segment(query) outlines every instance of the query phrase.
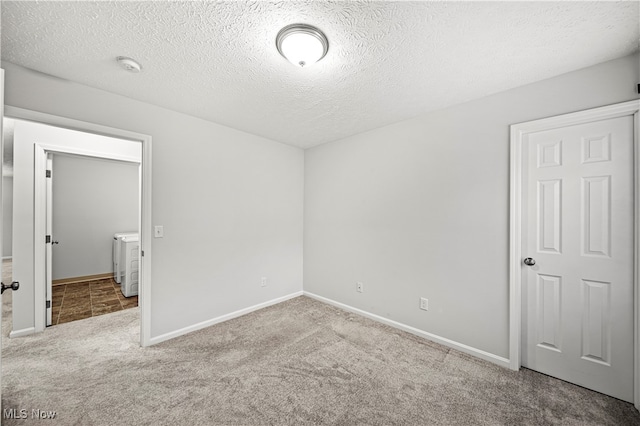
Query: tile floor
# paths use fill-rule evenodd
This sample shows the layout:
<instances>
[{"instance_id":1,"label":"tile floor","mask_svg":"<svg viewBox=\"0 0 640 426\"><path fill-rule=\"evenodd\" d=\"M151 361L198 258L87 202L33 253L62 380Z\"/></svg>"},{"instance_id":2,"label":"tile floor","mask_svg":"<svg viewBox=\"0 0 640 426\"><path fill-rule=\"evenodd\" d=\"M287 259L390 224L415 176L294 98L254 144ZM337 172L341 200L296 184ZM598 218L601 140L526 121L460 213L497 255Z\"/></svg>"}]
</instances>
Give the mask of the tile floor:
<instances>
[{"instance_id":1,"label":"tile floor","mask_svg":"<svg viewBox=\"0 0 640 426\"><path fill-rule=\"evenodd\" d=\"M53 286L52 293L52 325L88 318L138 306L138 296L124 298L119 285L111 278L97 280Z\"/></svg>"}]
</instances>

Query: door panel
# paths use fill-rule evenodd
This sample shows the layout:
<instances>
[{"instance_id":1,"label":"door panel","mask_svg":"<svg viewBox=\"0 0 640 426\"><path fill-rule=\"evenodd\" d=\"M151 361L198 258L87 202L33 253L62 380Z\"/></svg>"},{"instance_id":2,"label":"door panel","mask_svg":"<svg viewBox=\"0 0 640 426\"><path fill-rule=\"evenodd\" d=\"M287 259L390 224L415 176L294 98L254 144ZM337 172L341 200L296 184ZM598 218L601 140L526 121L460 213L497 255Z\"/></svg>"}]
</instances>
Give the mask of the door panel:
<instances>
[{"instance_id":1,"label":"door panel","mask_svg":"<svg viewBox=\"0 0 640 426\"><path fill-rule=\"evenodd\" d=\"M583 312L582 329L583 333L582 338L583 344L581 357L586 360L598 362L610 366L611 350L610 316L611 310L611 283L585 280L582 280L582 298L583 302L582 311Z\"/></svg>"},{"instance_id":2,"label":"door panel","mask_svg":"<svg viewBox=\"0 0 640 426\"><path fill-rule=\"evenodd\" d=\"M562 181L559 179L548 180L538 181L538 203L540 210L538 217L537 236L539 252L556 253L561 253L561 211Z\"/></svg>"},{"instance_id":3,"label":"door panel","mask_svg":"<svg viewBox=\"0 0 640 426\"><path fill-rule=\"evenodd\" d=\"M537 278L537 310L538 314L537 319L537 344L553 350L561 351L562 328L561 305L561 286L562 278L558 276L543 275L539 274Z\"/></svg>"},{"instance_id":4,"label":"door panel","mask_svg":"<svg viewBox=\"0 0 640 426\"><path fill-rule=\"evenodd\" d=\"M611 201L610 197L611 175L599 176L582 178L583 198L583 217L582 241L582 255L609 257L610 251L610 235L611 223L610 219Z\"/></svg>"},{"instance_id":5,"label":"door panel","mask_svg":"<svg viewBox=\"0 0 640 426\"><path fill-rule=\"evenodd\" d=\"M523 256L535 258L534 266L523 266L523 336L522 365L527 367L627 401L633 401L633 117L629 116L532 133L528 136L525 165L528 170L526 184L528 226L523 245Z\"/></svg>"}]
</instances>

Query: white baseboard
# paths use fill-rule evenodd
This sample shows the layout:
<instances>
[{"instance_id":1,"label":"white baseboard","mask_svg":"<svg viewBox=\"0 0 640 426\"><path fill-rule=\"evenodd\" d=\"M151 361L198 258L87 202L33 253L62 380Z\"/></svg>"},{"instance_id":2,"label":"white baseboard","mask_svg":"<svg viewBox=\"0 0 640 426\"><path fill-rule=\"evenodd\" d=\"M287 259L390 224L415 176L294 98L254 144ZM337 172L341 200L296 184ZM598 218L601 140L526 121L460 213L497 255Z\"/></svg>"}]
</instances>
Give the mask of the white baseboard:
<instances>
[{"instance_id":1,"label":"white baseboard","mask_svg":"<svg viewBox=\"0 0 640 426\"><path fill-rule=\"evenodd\" d=\"M495 355L479 349L430 333L421 330L362 310L306 291L303 291L304 295L319 301L339 308L351 312L355 313L373 320L390 326L410 333L426 339L443 345L459 351L476 357L506 368L510 368L510 363L509 359Z\"/></svg>"},{"instance_id":2,"label":"white baseboard","mask_svg":"<svg viewBox=\"0 0 640 426\"><path fill-rule=\"evenodd\" d=\"M15 330L11 331L9 335L10 338L21 337L27 336L30 335L35 334L35 327L24 328L26 329Z\"/></svg>"},{"instance_id":3,"label":"white baseboard","mask_svg":"<svg viewBox=\"0 0 640 426\"><path fill-rule=\"evenodd\" d=\"M224 315L211 319L183 328L151 338L148 345L153 345L177 337L226 321L242 316L247 314L285 301L299 296L303 295L302 290L294 293L246 308Z\"/></svg>"},{"instance_id":4,"label":"white baseboard","mask_svg":"<svg viewBox=\"0 0 640 426\"><path fill-rule=\"evenodd\" d=\"M4 256L6 257L2 257L2 260L12 260L12 256Z\"/></svg>"}]
</instances>

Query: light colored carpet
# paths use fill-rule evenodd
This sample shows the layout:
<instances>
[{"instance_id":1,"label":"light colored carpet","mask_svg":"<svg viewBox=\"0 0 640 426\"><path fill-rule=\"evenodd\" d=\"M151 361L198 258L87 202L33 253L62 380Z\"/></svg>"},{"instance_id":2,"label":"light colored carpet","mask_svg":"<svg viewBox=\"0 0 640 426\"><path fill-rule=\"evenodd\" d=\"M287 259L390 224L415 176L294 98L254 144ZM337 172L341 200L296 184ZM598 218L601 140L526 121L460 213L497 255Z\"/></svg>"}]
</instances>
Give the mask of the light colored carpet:
<instances>
[{"instance_id":1,"label":"light colored carpet","mask_svg":"<svg viewBox=\"0 0 640 426\"><path fill-rule=\"evenodd\" d=\"M77 425L298 425L310 424L427 425L451 424L462 425L640 425L640 417L632 405L528 370L513 372L305 297L300 297L146 349L138 346L138 308L52 327L40 335L4 340L2 408L35 409L58 412L55 420L4 420L6 425L48 424Z\"/></svg>"}]
</instances>

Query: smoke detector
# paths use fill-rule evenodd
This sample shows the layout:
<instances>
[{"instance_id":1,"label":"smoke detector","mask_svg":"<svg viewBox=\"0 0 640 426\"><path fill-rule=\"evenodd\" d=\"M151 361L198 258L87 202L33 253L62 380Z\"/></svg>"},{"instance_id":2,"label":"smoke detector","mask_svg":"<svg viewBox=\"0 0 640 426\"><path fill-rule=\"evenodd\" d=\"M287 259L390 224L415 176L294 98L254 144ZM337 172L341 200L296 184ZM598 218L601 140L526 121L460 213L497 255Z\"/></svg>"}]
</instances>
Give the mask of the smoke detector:
<instances>
[{"instance_id":1,"label":"smoke detector","mask_svg":"<svg viewBox=\"0 0 640 426\"><path fill-rule=\"evenodd\" d=\"M118 56L116 59L119 64L126 70L133 73L138 73L140 72L142 68L140 64L138 62L131 58L122 56Z\"/></svg>"}]
</instances>

